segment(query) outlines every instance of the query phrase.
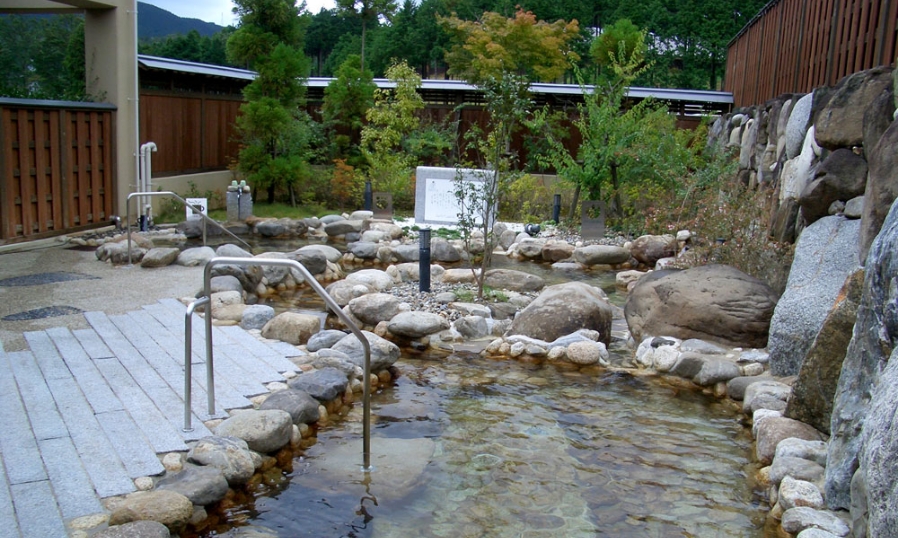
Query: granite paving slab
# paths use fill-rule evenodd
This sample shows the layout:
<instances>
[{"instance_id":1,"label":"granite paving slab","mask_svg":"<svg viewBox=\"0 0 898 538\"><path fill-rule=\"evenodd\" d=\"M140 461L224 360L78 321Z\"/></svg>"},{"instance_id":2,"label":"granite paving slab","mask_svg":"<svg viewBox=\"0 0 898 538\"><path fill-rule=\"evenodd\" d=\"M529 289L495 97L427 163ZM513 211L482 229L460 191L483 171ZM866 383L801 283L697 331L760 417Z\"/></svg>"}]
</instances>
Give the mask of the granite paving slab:
<instances>
[{"instance_id":1,"label":"granite paving slab","mask_svg":"<svg viewBox=\"0 0 898 538\"><path fill-rule=\"evenodd\" d=\"M123 411L116 411L96 416L99 424L112 444L131 479L146 476L159 475L165 470L152 447L151 442L141 434L141 430L127 413ZM179 450L187 450L186 445Z\"/></svg>"},{"instance_id":2,"label":"granite paving slab","mask_svg":"<svg viewBox=\"0 0 898 538\"><path fill-rule=\"evenodd\" d=\"M0 451L6 471L7 482L11 485L40 481L47 478L46 472L38 451L36 442L14 378L8 355L0 351L0 392L3 396L0 400L0 414L3 418L3 426L0 430Z\"/></svg>"},{"instance_id":3,"label":"granite paving slab","mask_svg":"<svg viewBox=\"0 0 898 538\"><path fill-rule=\"evenodd\" d=\"M110 358L114 356L112 352L97 333L91 329L76 329L72 333L79 342L84 350L91 359L97 359Z\"/></svg>"},{"instance_id":4,"label":"granite paving slab","mask_svg":"<svg viewBox=\"0 0 898 538\"><path fill-rule=\"evenodd\" d=\"M244 330L239 327L233 326L220 327L221 332L233 341L245 348L258 359L263 361L279 372L298 372L299 368L287 358L285 354L274 349L268 344L262 342ZM293 346L280 342L280 343L288 346L297 351Z\"/></svg>"},{"instance_id":5,"label":"granite paving slab","mask_svg":"<svg viewBox=\"0 0 898 538\"><path fill-rule=\"evenodd\" d=\"M132 345L110 318L100 312L85 313L87 320L101 336L117 357L117 361L107 359L96 361L102 373L125 406L156 447L157 453L182 450L183 441L173 442L172 433L180 439L195 440L209 434L205 427L195 429L191 432L183 432L183 400L149 362L151 361L162 368L177 367L171 360L158 350L158 345L143 354ZM130 391L118 388L121 386L130 387ZM127 327L129 323L123 323L121 327ZM183 378L183 373L174 374ZM134 328L134 332L139 332L139 328ZM114 375L115 380L109 378Z\"/></svg>"},{"instance_id":6,"label":"granite paving slab","mask_svg":"<svg viewBox=\"0 0 898 538\"><path fill-rule=\"evenodd\" d=\"M11 485L11 492L18 525L24 536L46 538L62 538L67 536L67 532L61 516L50 484L48 480Z\"/></svg>"},{"instance_id":7,"label":"granite paving slab","mask_svg":"<svg viewBox=\"0 0 898 538\"><path fill-rule=\"evenodd\" d=\"M134 485L116 451L100 425L97 418L109 412L123 410L121 408L95 414L79 386L69 379L48 380L48 385L56 400L60 403L64 420L69 425L70 436L79 458L97 494L101 498L129 493L135 491ZM105 378L100 380L105 384Z\"/></svg>"},{"instance_id":8,"label":"granite paving slab","mask_svg":"<svg viewBox=\"0 0 898 538\"><path fill-rule=\"evenodd\" d=\"M98 499L71 439L67 437L43 440L38 442L39 449L47 470L49 478L63 518L69 519L103 512L103 507Z\"/></svg>"},{"instance_id":9,"label":"granite paving slab","mask_svg":"<svg viewBox=\"0 0 898 538\"><path fill-rule=\"evenodd\" d=\"M0 538L20 538L20 536L11 494L6 476L6 471L1 458L0 461L0 522L4 522L0 526Z\"/></svg>"},{"instance_id":10,"label":"granite paving slab","mask_svg":"<svg viewBox=\"0 0 898 538\"><path fill-rule=\"evenodd\" d=\"M10 362L27 414L34 437L38 440L68 436L68 431L60 414L33 355L30 351L19 351L8 354Z\"/></svg>"},{"instance_id":11,"label":"granite paving slab","mask_svg":"<svg viewBox=\"0 0 898 538\"><path fill-rule=\"evenodd\" d=\"M95 413L100 413L121 410L123 406L110 387L106 384L105 380L78 340L66 327L48 329L46 332L56 346L71 375L69 378L75 380Z\"/></svg>"},{"instance_id":12,"label":"granite paving slab","mask_svg":"<svg viewBox=\"0 0 898 538\"><path fill-rule=\"evenodd\" d=\"M136 437L141 430L156 453L164 453L174 451L182 451L188 449L180 433L155 405L148 395L121 364L113 360L103 360L98 362L98 367L123 404L127 413L139 425L139 430L132 432ZM103 417L120 412L112 412L97 416L105 431L106 427ZM114 443L118 440L113 436L109 437ZM123 456L123 461L127 462Z\"/></svg>"}]
</instances>

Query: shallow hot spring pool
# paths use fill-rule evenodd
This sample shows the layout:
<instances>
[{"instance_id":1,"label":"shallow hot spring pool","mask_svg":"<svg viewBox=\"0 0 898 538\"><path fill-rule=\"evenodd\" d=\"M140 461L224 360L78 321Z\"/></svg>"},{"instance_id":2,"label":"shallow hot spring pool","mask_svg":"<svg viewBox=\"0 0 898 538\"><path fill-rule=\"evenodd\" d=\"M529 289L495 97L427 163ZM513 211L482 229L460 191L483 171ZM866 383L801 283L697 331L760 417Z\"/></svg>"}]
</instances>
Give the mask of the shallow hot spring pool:
<instances>
[{"instance_id":1,"label":"shallow hot spring pool","mask_svg":"<svg viewBox=\"0 0 898 538\"><path fill-rule=\"evenodd\" d=\"M441 359L403 358L397 364L401 376L372 396L372 461L376 468L369 475L361 472L361 404L357 402L349 415L318 430L318 442L293 460L292 470L263 488L253 501L222 513L228 524L204 535L306 537L666 537L765 537L766 508L760 496L749 486L751 439L734 409L712 397L660 381L602 370L579 372L543 365L483 359L478 354L459 352Z\"/></svg>"}]
</instances>

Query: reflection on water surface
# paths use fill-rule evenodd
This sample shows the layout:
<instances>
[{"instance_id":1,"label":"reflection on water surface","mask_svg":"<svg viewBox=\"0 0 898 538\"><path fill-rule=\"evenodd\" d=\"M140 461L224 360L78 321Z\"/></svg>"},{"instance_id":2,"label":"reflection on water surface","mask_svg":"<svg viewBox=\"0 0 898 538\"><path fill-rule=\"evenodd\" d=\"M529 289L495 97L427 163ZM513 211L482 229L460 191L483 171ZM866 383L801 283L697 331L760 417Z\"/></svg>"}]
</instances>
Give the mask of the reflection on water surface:
<instances>
[{"instance_id":1,"label":"reflection on water surface","mask_svg":"<svg viewBox=\"0 0 898 538\"><path fill-rule=\"evenodd\" d=\"M330 457L343 450L352 467L360 463L360 405L346 420L318 431L318 443L296 460L288 483L236 515L281 537L392 537L699 536L762 537L766 511L746 483L751 441L733 410L702 394L620 374L588 375L541 366L455 355L440 361L405 359L397 363L403 375L373 398L374 471L366 485L363 474L354 469L343 479L331 472L341 464Z\"/></svg>"}]
</instances>

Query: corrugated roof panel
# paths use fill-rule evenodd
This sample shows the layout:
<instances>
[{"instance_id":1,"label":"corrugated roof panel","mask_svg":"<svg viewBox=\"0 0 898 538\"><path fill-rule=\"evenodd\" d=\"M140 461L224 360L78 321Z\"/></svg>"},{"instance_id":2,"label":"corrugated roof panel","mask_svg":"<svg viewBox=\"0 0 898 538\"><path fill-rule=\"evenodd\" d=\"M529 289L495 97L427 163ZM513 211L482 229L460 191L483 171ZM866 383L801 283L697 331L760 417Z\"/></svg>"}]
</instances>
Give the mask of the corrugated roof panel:
<instances>
[{"instance_id":1,"label":"corrugated roof panel","mask_svg":"<svg viewBox=\"0 0 898 538\"><path fill-rule=\"evenodd\" d=\"M633 99L652 98L669 102L681 102L723 105L732 105L734 101L732 92L681 89L630 87L627 96ZM147 68L177 71L201 75L249 80L255 79L255 72L241 69L142 55L138 55L139 63ZM476 87L463 81L455 80L422 80L421 90L429 92L479 92ZM568 84L535 83L531 85L532 93L550 95L582 95L581 86ZM309 88L325 88L334 79L325 77L310 77L307 81ZM386 79L373 79L378 88L394 88L396 84ZM594 86L585 86L586 91L592 91Z\"/></svg>"}]
</instances>

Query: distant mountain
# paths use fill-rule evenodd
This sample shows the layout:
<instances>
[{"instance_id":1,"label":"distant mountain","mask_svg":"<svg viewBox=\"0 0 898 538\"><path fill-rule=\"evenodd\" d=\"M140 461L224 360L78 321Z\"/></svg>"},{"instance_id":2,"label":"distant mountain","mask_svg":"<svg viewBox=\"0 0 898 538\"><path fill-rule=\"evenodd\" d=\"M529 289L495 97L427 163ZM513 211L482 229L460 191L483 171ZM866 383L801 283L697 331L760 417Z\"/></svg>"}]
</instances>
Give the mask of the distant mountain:
<instances>
[{"instance_id":1,"label":"distant mountain","mask_svg":"<svg viewBox=\"0 0 898 538\"><path fill-rule=\"evenodd\" d=\"M138 35L140 39L160 37L176 34L186 34L195 29L202 36L211 36L224 28L216 24L193 18L183 18L153 5L138 1Z\"/></svg>"}]
</instances>

